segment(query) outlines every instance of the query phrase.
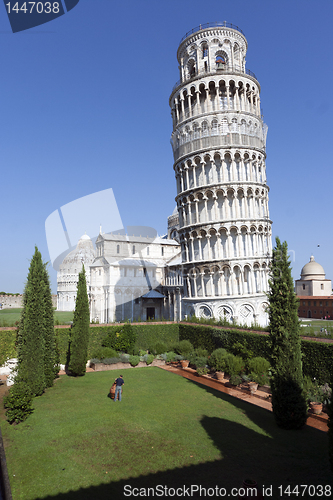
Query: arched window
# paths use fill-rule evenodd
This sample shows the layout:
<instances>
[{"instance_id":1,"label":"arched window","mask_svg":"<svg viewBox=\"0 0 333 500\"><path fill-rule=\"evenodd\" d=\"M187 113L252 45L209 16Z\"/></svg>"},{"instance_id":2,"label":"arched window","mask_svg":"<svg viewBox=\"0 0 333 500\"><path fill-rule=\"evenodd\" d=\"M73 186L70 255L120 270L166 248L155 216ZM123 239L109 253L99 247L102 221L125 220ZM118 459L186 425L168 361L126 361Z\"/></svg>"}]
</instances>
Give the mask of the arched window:
<instances>
[{"instance_id":1,"label":"arched window","mask_svg":"<svg viewBox=\"0 0 333 500\"><path fill-rule=\"evenodd\" d=\"M221 69L225 68L226 62L226 61L225 57L221 55L217 55L216 58L216 65L217 69Z\"/></svg>"},{"instance_id":2,"label":"arched window","mask_svg":"<svg viewBox=\"0 0 333 500\"><path fill-rule=\"evenodd\" d=\"M135 245L133 245L132 248L132 254L135 254Z\"/></svg>"},{"instance_id":3,"label":"arched window","mask_svg":"<svg viewBox=\"0 0 333 500\"><path fill-rule=\"evenodd\" d=\"M120 252L120 246L118 243L117 248L117 254L121 253Z\"/></svg>"}]
</instances>

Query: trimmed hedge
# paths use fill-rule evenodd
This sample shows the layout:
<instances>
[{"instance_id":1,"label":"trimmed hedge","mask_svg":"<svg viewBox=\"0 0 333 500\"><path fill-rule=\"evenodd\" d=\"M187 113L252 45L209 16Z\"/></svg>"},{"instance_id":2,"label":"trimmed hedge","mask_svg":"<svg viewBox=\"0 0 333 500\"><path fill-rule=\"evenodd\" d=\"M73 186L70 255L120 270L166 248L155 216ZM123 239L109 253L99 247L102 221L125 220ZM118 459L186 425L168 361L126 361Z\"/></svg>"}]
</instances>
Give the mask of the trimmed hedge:
<instances>
[{"instance_id":1,"label":"trimmed hedge","mask_svg":"<svg viewBox=\"0 0 333 500\"><path fill-rule=\"evenodd\" d=\"M210 353L214 350L222 347L231 352L234 342L240 342L253 352L254 356L260 356L270 361L269 335L264 335L236 330L227 330L218 328L188 325L184 324L179 324L179 336L180 340L189 340L195 348L200 347L207 349ZM301 343L303 356L302 359L304 375L314 378L320 383L323 384L329 381L333 372L333 344L324 343L306 340L302 339Z\"/></svg>"},{"instance_id":2,"label":"trimmed hedge","mask_svg":"<svg viewBox=\"0 0 333 500\"><path fill-rule=\"evenodd\" d=\"M304 375L316 379L320 384L329 383L333 374L333 344L322 343L314 341L302 340L302 355L303 371Z\"/></svg>"},{"instance_id":3,"label":"trimmed hedge","mask_svg":"<svg viewBox=\"0 0 333 500\"><path fill-rule=\"evenodd\" d=\"M237 341L244 345L253 352L254 356L261 356L269 359L269 347L267 342L268 336L244 331L219 328L179 324L179 340L189 340L195 348L201 347L201 348L207 349L210 354L216 349L222 347L231 352L233 346Z\"/></svg>"},{"instance_id":4,"label":"trimmed hedge","mask_svg":"<svg viewBox=\"0 0 333 500\"><path fill-rule=\"evenodd\" d=\"M235 343L239 342L246 345L247 349L251 350L254 356L261 356L269 360L269 346L268 342L269 336L233 329L232 330L199 325L195 326L184 323L160 324L147 324L141 325L131 324L137 335L136 346L139 349L147 350L150 345L157 342L174 343L183 340L189 340L194 348L202 348L211 353L216 349L222 347L230 351ZM307 340L302 340L303 366L303 374L315 379L320 383L328 382L333 371L333 344L329 344ZM115 326L89 326L90 337L87 357L91 360L93 352L100 348L105 337L111 332L120 331L122 325ZM16 357L15 343L16 339L16 330L1 330L0 335L0 366L9 358ZM57 348L61 364L65 364L68 346L70 328L56 328L55 331Z\"/></svg>"}]
</instances>

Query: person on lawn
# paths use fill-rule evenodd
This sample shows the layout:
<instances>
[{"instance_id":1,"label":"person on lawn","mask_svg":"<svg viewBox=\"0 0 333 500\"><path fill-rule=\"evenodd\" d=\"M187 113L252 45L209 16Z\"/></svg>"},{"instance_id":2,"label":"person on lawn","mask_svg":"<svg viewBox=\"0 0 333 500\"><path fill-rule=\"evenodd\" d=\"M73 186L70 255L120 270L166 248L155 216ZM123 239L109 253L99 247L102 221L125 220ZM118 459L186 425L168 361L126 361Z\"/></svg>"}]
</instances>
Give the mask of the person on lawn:
<instances>
[{"instance_id":1,"label":"person on lawn","mask_svg":"<svg viewBox=\"0 0 333 500\"><path fill-rule=\"evenodd\" d=\"M119 377L115 380L116 384L116 388L115 392L114 401L117 401L117 398L119 392L119 401L121 401L122 390L122 386L124 383L124 381L122 375L119 376L121 377Z\"/></svg>"}]
</instances>

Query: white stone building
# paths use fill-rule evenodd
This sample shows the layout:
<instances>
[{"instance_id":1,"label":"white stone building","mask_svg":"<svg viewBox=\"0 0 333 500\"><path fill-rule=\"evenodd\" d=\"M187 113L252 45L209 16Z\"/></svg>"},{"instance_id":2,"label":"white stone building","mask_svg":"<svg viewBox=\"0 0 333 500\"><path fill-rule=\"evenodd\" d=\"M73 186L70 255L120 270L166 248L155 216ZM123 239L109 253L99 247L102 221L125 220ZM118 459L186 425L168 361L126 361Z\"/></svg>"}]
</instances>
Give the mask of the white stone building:
<instances>
[{"instance_id":1,"label":"white stone building","mask_svg":"<svg viewBox=\"0 0 333 500\"><path fill-rule=\"evenodd\" d=\"M221 25L202 25L188 33L182 39L177 52L180 74L180 79L174 87L169 100L173 121L172 144L174 156L174 168L177 184L177 205L179 216L178 236L182 250L182 274L185 281L182 300L184 314L197 316L233 319L241 323L266 325L268 321L266 292L268 288L268 264L271 253L271 222L268 209L268 187L266 182L265 145L267 128L262 121L260 106L260 86L254 74L245 67L247 41L239 28L225 23Z\"/></svg>"},{"instance_id":2,"label":"white stone building","mask_svg":"<svg viewBox=\"0 0 333 500\"><path fill-rule=\"evenodd\" d=\"M75 303L77 291L78 275L82 269L82 265L84 264L86 273L87 286L89 291L90 281L90 266L93 262L95 258L95 252L93 244L89 236L85 234L80 239L75 250L74 250L67 255L60 266L57 275L57 311L73 311L75 308Z\"/></svg>"},{"instance_id":3,"label":"white stone building","mask_svg":"<svg viewBox=\"0 0 333 500\"><path fill-rule=\"evenodd\" d=\"M302 296L311 297L330 296L332 293L332 284L331 280L327 279L323 268L320 264L315 261L314 256L311 256L309 262L305 264L301 271L301 280L295 280L295 291L297 296L302 297Z\"/></svg>"}]
</instances>

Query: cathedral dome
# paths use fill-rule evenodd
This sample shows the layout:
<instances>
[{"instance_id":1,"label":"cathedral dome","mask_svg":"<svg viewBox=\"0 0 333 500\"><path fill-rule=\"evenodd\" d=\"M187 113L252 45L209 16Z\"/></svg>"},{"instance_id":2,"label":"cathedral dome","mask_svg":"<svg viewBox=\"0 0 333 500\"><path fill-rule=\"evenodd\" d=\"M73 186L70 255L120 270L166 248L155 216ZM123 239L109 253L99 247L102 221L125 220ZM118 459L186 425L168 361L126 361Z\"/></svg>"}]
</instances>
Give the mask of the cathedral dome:
<instances>
[{"instance_id":1,"label":"cathedral dome","mask_svg":"<svg viewBox=\"0 0 333 500\"><path fill-rule=\"evenodd\" d=\"M69 253L62 262L62 266L67 264L74 265L75 263L75 268L77 268L76 264L79 264L79 271L84 263L85 267L89 266L95 258L95 252L94 247L92 241L89 236L85 234L80 239L77 245L76 249Z\"/></svg>"},{"instance_id":2,"label":"cathedral dome","mask_svg":"<svg viewBox=\"0 0 333 500\"><path fill-rule=\"evenodd\" d=\"M304 280L324 280L325 278L325 272L323 268L320 264L316 262L313 256L311 256L309 262L302 268L301 273L301 279Z\"/></svg>"}]
</instances>

